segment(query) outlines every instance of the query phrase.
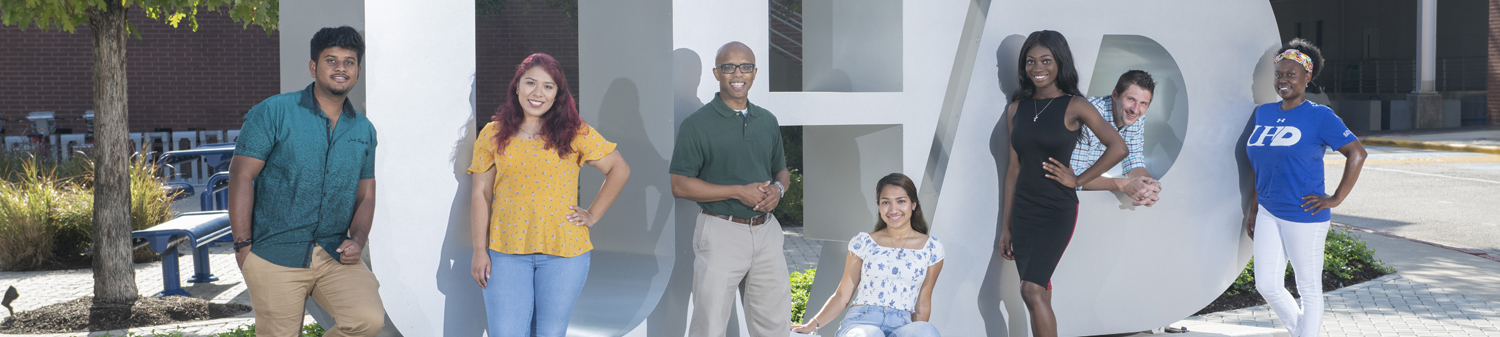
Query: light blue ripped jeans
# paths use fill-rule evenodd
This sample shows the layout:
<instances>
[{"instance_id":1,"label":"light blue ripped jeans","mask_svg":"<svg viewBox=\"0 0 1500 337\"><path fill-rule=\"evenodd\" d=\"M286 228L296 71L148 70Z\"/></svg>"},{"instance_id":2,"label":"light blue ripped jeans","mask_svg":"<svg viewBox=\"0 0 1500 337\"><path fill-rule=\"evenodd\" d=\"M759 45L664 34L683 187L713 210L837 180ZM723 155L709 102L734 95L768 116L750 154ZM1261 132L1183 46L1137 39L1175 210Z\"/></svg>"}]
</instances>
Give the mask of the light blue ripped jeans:
<instances>
[{"instance_id":1,"label":"light blue ripped jeans","mask_svg":"<svg viewBox=\"0 0 1500 337\"><path fill-rule=\"evenodd\" d=\"M836 336L841 337L940 337L939 332L931 323L923 321L911 322L911 312L882 306L864 305L849 307L841 323Z\"/></svg>"}]
</instances>

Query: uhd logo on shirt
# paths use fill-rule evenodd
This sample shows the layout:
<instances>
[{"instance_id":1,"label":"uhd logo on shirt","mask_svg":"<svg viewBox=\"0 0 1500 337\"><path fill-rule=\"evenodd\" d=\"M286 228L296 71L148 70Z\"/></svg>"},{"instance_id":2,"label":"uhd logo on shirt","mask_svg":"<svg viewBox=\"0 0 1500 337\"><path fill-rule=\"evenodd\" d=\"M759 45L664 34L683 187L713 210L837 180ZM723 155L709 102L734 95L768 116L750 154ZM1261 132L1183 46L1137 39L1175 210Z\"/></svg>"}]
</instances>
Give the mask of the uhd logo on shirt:
<instances>
[{"instance_id":1,"label":"uhd logo on shirt","mask_svg":"<svg viewBox=\"0 0 1500 337\"><path fill-rule=\"evenodd\" d=\"M1269 146L1289 146L1297 144L1301 137L1300 129L1292 126L1261 126L1257 125L1255 130L1251 132L1251 137L1247 142L1247 146L1262 146L1267 137L1271 138Z\"/></svg>"}]
</instances>

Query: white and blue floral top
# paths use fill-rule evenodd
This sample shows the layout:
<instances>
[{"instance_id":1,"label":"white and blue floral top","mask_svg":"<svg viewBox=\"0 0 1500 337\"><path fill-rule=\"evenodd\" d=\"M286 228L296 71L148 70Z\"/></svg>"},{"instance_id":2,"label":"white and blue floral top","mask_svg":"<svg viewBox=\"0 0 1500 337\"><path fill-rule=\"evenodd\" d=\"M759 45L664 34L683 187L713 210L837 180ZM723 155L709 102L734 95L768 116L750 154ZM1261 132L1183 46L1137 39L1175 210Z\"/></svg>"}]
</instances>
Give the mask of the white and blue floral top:
<instances>
[{"instance_id":1,"label":"white and blue floral top","mask_svg":"<svg viewBox=\"0 0 1500 337\"><path fill-rule=\"evenodd\" d=\"M927 275L927 271L929 267L943 260L945 254L942 244L934 237L930 236L921 249L890 248L878 245L868 233L858 233L849 243L848 250L863 260L860 282L854 299L850 305L872 305L883 306L910 312L914 311L916 302Z\"/></svg>"}]
</instances>

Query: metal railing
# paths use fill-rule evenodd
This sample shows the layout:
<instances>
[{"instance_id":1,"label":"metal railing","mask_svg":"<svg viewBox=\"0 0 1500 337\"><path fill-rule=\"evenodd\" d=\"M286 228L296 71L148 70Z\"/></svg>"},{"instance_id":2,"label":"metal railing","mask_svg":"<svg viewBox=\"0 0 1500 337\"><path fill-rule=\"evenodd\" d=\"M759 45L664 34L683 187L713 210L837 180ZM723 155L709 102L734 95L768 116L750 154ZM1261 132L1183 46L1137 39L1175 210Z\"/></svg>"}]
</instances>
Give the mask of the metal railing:
<instances>
[{"instance_id":1,"label":"metal railing","mask_svg":"<svg viewBox=\"0 0 1500 337\"><path fill-rule=\"evenodd\" d=\"M1434 85L1438 91L1486 91L1486 84L1488 68L1487 59L1483 57L1471 57L1469 58L1452 58L1438 59L1436 64L1437 76Z\"/></svg>"},{"instance_id":2,"label":"metal railing","mask_svg":"<svg viewBox=\"0 0 1500 337\"><path fill-rule=\"evenodd\" d=\"M1329 61L1326 70L1315 83L1327 92L1344 93L1409 93L1416 89L1416 59L1387 59L1385 60L1351 61ZM1486 91L1487 58L1479 57L1469 58L1443 58L1437 60L1434 82L1434 91Z\"/></svg>"},{"instance_id":3,"label":"metal railing","mask_svg":"<svg viewBox=\"0 0 1500 337\"><path fill-rule=\"evenodd\" d=\"M768 0L771 23L769 29L771 34L770 45L772 50L792 61L800 64L802 60L801 54L802 48L802 15L789 8L779 0Z\"/></svg>"}]
</instances>

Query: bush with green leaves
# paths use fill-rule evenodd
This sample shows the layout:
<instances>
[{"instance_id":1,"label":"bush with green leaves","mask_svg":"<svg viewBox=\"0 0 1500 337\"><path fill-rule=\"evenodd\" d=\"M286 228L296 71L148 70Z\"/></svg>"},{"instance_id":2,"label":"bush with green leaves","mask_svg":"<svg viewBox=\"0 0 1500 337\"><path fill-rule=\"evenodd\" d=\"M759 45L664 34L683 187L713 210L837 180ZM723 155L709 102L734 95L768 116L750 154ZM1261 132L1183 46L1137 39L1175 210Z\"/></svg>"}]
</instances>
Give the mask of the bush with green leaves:
<instances>
[{"instance_id":1,"label":"bush with green leaves","mask_svg":"<svg viewBox=\"0 0 1500 337\"><path fill-rule=\"evenodd\" d=\"M1324 260L1323 270L1326 276L1330 276L1343 280L1353 279L1359 275L1354 274L1367 269L1372 269L1382 274L1395 273L1394 269L1384 265L1381 261L1374 258L1374 251L1367 247L1366 243L1358 237L1350 233L1349 229L1342 227L1334 227L1329 230L1325 243ZM1253 258L1238 276L1233 284L1226 290L1225 295L1258 294L1255 288L1254 263ZM1284 275L1292 274L1293 270L1288 263Z\"/></svg>"},{"instance_id":2,"label":"bush with green leaves","mask_svg":"<svg viewBox=\"0 0 1500 337\"><path fill-rule=\"evenodd\" d=\"M784 194L778 205L772 212L777 219L787 225L801 225L803 218L803 175L798 169L790 169L790 184Z\"/></svg>"},{"instance_id":3,"label":"bush with green leaves","mask_svg":"<svg viewBox=\"0 0 1500 337\"><path fill-rule=\"evenodd\" d=\"M809 299L809 292L815 276L816 268L798 272L794 272L790 274L791 287L792 291L792 309L791 318L792 324L802 324L804 314L806 310Z\"/></svg>"}]
</instances>

